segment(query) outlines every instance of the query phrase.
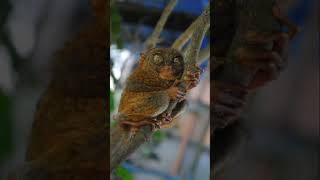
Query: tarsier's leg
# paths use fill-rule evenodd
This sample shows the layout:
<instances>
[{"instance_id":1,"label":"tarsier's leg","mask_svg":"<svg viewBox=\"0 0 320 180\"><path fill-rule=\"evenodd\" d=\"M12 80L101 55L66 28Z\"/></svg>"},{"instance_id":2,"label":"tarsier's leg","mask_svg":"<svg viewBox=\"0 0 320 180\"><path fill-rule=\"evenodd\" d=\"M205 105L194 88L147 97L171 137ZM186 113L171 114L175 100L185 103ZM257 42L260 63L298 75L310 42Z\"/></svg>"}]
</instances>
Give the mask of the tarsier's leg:
<instances>
[{"instance_id":1,"label":"tarsier's leg","mask_svg":"<svg viewBox=\"0 0 320 180\"><path fill-rule=\"evenodd\" d=\"M187 105L187 101L186 100L182 100L184 101L179 102L173 110L171 114L172 119L173 118L176 118L180 116L182 113L183 112L186 110Z\"/></svg>"},{"instance_id":2,"label":"tarsier's leg","mask_svg":"<svg viewBox=\"0 0 320 180\"><path fill-rule=\"evenodd\" d=\"M175 108L172 110L171 114L165 113L164 113L158 116L160 117L158 118L161 123L161 128L167 128L172 127L174 119L178 118L181 114L181 113L185 111L187 105L187 101L185 100L182 101L176 104Z\"/></svg>"},{"instance_id":3,"label":"tarsier's leg","mask_svg":"<svg viewBox=\"0 0 320 180\"><path fill-rule=\"evenodd\" d=\"M130 132L130 136L135 136L139 129L143 127L148 126L150 127L152 131L155 131L156 129L160 129L160 122L154 118L148 117L141 117L141 119L136 119L138 117L132 117L128 116L127 118L120 121L119 122L119 126L125 130L129 131ZM136 118L134 119L136 120L132 120L132 118Z\"/></svg>"},{"instance_id":4,"label":"tarsier's leg","mask_svg":"<svg viewBox=\"0 0 320 180\"><path fill-rule=\"evenodd\" d=\"M161 114L159 117L162 126L165 127L172 123L173 119L180 115L181 113L185 108L187 103L186 104L185 97L185 93L182 94L178 92L176 92L179 103L178 103L171 113L167 113L167 112ZM203 71L197 66L196 70L192 72L190 71L189 70L184 78L185 82L186 80L187 86L186 91L191 89L198 85L198 84L200 80L200 76Z\"/></svg>"}]
</instances>

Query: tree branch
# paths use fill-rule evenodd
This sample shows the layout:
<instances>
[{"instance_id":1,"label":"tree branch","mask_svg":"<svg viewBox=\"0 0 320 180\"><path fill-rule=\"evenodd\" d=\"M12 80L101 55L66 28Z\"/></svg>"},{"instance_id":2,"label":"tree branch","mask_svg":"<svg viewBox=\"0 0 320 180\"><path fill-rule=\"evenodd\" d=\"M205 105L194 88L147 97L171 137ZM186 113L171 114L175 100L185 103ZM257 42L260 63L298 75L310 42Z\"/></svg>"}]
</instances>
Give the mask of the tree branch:
<instances>
[{"instance_id":1,"label":"tree branch","mask_svg":"<svg viewBox=\"0 0 320 180\"><path fill-rule=\"evenodd\" d=\"M124 131L118 127L111 130L111 139L110 148L111 146L110 165L111 171L114 169L132 153L149 138L152 134L151 129L147 127L142 128L133 138L129 139L129 133ZM193 35L192 42L189 47L187 53L187 62L190 68L195 65L196 61L196 57L198 57L199 49L203 38L205 33L209 26L209 6L201 16L202 16L201 21L198 21L203 25L201 26L206 28L199 28L199 30L195 31ZM147 46L151 47L155 46L156 41L159 37L155 34L160 34L157 29L157 33L153 33L154 36L151 39L150 37ZM164 25L160 25L161 30Z\"/></svg>"},{"instance_id":2,"label":"tree branch","mask_svg":"<svg viewBox=\"0 0 320 180\"><path fill-rule=\"evenodd\" d=\"M110 145L111 149L110 160L110 168L111 172L114 169L141 145L146 141L146 138L150 138L152 134L151 129L148 127L142 128L137 134L134 138L130 138L129 133L124 131L117 127L118 128L112 129L111 130L111 141ZM170 0L170 1L164 10L151 36L147 39L145 43L146 49L151 49L149 48L155 47L158 42L160 34L169 16L173 10L177 2L177 0Z\"/></svg>"},{"instance_id":3,"label":"tree branch","mask_svg":"<svg viewBox=\"0 0 320 180\"><path fill-rule=\"evenodd\" d=\"M170 0L170 1L165 8L154 30L151 36L147 39L145 43L146 49L149 49L155 47L159 40L160 34L162 31L165 24L166 23L169 16L173 10L177 2L177 0Z\"/></svg>"},{"instance_id":4,"label":"tree branch","mask_svg":"<svg viewBox=\"0 0 320 180\"><path fill-rule=\"evenodd\" d=\"M202 28L197 28L193 33L191 38L191 42L186 51L185 60L185 70L182 77L185 77L187 72L191 71L192 72L196 70L196 66L198 55L199 57L199 52L204 36L210 25L210 2L207 7L200 16L197 25L196 23L196 27L200 27ZM167 113L171 114L172 111L178 102L174 101L170 103L168 108L167 109ZM182 89L186 89L187 86L185 81L183 80L179 85Z\"/></svg>"},{"instance_id":5,"label":"tree branch","mask_svg":"<svg viewBox=\"0 0 320 180\"><path fill-rule=\"evenodd\" d=\"M200 64L205 60L209 58L210 56L210 47L209 47L205 48L205 49L200 51L199 54L197 62Z\"/></svg>"},{"instance_id":6,"label":"tree branch","mask_svg":"<svg viewBox=\"0 0 320 180\"><path fill-rule=\"evenodd\" d=\"M178 39L176 39L172 46L174 48L178 50L181 50L182 48L188 41L191 37L194 31L199 27L198 24L200 20L201 22L201 16L200 16L186 29L188 30L186 30L180 35Z\"/></svg>"}]
</instances>

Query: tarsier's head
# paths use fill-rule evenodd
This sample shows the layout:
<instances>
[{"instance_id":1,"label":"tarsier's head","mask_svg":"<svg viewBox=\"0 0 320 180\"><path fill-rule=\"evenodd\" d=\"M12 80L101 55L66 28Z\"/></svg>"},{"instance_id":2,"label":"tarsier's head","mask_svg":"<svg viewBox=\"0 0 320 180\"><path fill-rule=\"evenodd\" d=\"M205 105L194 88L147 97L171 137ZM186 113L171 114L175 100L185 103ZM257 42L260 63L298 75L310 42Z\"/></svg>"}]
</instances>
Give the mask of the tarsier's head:
<instances>
[{"instance_id":1,"label":"tarsier's head","mask_svg":"<svg viewBox=\"0 0 320 180\"><path fill-rule=\"evenodd\" d=\"M147 68L151 68L153 70L157 73L158 73L160 78L166 80L174 80L179 78L182 76L184 69L184 60L183 56L179 51L172 48L152 48L145 53L141 54L140 65Z\"/></svg>"}]
</instances>

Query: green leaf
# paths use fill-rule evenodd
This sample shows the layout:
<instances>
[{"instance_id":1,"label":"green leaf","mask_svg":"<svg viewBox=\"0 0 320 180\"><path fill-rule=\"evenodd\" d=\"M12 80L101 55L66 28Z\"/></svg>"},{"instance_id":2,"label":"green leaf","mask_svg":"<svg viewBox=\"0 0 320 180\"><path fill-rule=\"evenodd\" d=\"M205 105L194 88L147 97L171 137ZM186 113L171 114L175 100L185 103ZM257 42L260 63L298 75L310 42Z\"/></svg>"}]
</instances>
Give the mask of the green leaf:
<instances>
[{"instance_id":1,"label":"green leaf","mask_svg":"<svg viewBox=\"0 0 320 180\"><path fill-rule=\"evenodd\" d=\"M122 178L122 180L133 180L133 176L132 175L128 170L121 166L119 166L115 169L115 173L117 176Z\"/></svg>"},{"instance_id":2,"label":"green leaf","mask_svg":"<svg viewBox=\"0 0 320 180\"><path fill-rule=\"evenodd\" d=\"M112 33L117 34L119 34L121 29L121 17L116 6L112 6L111 9L111 16L112 30L111 28Z\"/></svg>"},{"instance_id":3,"label":"green leaf","mask_svg":"<svg viewBox=\"0 0 320 180\"><path fill-rule=\"evenodd\" d=\"M11 104L10 99L0 88L0 163L11 151L12 153L12 140L11 113L10 115L11 109Z\"/></svg>"},{"instance_id":4,"label":"green leaf","mask_svg":"<svg viewBox=\"0 0 320 180\"><path fill-rule=\"evenodd\" d=\"M117 7L114 5L112 5L111 8L111 32L112 42L115 42L119 49L122 49L123 47L123 43L122 39L120 35L121 35L121 17Z\"/></svg>"},{"instance_id":5,"label":"green leaf","mask_svg":"<svg viewBox=\"0 0 320 180\"><path fill-rule=\"evenodd\" d=\"M123 40L120 38L119 37L116 41L116 44L119 49L122 49L123 47Z\"/></svg>"}]
</instances>

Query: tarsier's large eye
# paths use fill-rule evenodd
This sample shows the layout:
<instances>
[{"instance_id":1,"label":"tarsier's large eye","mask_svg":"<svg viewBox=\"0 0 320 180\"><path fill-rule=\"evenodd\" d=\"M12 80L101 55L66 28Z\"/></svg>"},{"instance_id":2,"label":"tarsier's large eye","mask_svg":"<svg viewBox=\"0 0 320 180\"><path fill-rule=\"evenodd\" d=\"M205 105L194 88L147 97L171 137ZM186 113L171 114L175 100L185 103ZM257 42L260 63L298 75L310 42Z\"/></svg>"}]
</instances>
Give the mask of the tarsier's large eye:
<instances>
[{"instance_id":1,"label":"tarsier's large eye","mask_svg":"<svg viewBox=\"0 0 320 180\"><path fill-rule=\"evenodd\" d=\"M174 60L174 64L176 65L180 65L181 63L181 61L179 57L175 57Z\"/></svg>"},{"instance_id":2,"label":"tarsier's large eye","mask_svg":"<svg viewBox=\"0 0 320 180\"><path fill-rule=\"evenodd\" d=\"M163 57L160 57L162 56L155 54L157 55L154 55L153 59L155 64L161 64L163 61Z\"/></svg>"}]
</instances>

